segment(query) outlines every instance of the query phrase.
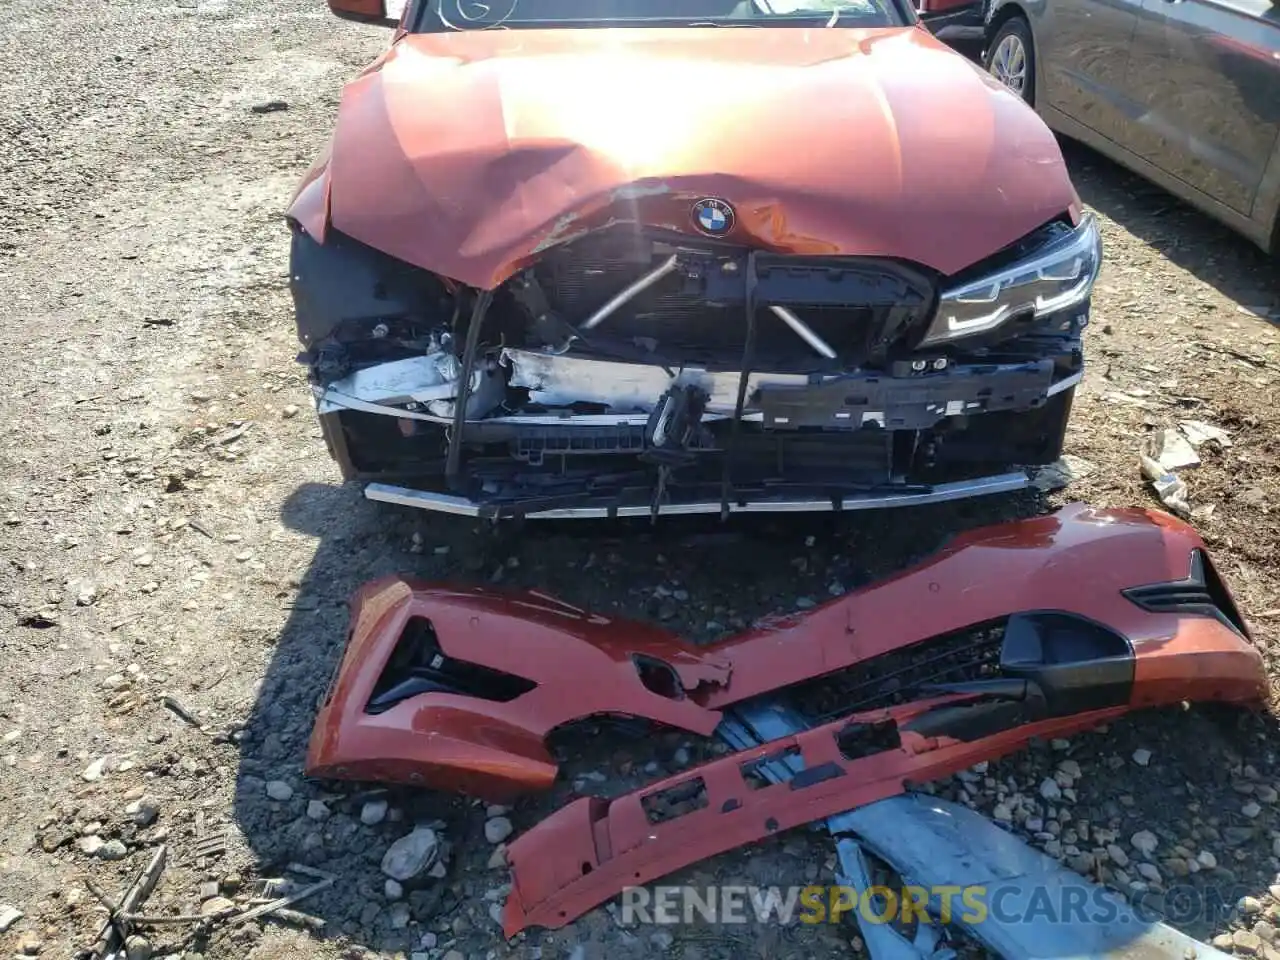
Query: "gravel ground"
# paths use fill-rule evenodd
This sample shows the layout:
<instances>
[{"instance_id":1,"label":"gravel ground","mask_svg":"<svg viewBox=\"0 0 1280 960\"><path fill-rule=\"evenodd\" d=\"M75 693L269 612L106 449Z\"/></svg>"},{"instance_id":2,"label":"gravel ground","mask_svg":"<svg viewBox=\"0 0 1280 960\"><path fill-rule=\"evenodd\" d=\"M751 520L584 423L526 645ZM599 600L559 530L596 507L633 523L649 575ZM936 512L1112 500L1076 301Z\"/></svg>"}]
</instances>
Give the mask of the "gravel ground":
<instances>
[{"instance_id":1,"label":"gravel ground","mask_svg":"<svg viewBox=\"0 0 1280 960\"><path fill-rule=\"evenodd\" d=\"M0 285L8 302L0 339L14 381L0 400L0 521L0 927L0 951L65 957L93 942L103 916L85 880L116 896L163 838L173 860L147 907L149 914L208 912L258 895L294 861L339 875L336 885L300 904L324 929L273 919L190 937L188 925L154 926L130 956L253 958L385 956L502 957L839 957L859 948L848 927L622 929L601 909L564 931L504 942L491 915L504 894L496 812L440 795L323 790L299 775L316 698L331 671L345 625L344 598L364 579L391 571L542 587L590 609L658 620L701 641L858 584L924 554L955 530L1044 510L1073 498L1111 505L1154 502L1136 470L1143 436L1194 418L1229 430L1231 447L1202 446L1203 466L1185 474L1194 516L1240 599L1274 671L1280 624L1280 437L1272 415L1280 366L1280 286L1260 253L1081 147L1067 150L1083 198L1102 216L1107 252L1090 335L1091 367L1078 397L1069 444L1079 476L1069 490L841 521L539 526L482 531L465 522L374 506L338 482L320 441L291 336L282 207L330 129L340 85L377 54L388 33L332 19L317 0L182 0L173 6L102 0L64 16L28 0L8 0L0 11ZM1243 952L1273 957L1280 861L1279 740L1272 720L1177 711L1137 718L934 785L1002 818L1075 866L1145 899L1207 887L1229 892L1222 910L1165 904L1177 924ZM616 791L701 755L703 744L643 740L606 752L586 734L565 743L570 776L562 791L500 815L522 831L574 788ZM829 846L797 832L687 870L685 881L790 884L830 877ZM437 820L441 871L389 888L379 864L392 841ZM5 904L25 915L7 925Z\"/></svg>"}]
</instances>

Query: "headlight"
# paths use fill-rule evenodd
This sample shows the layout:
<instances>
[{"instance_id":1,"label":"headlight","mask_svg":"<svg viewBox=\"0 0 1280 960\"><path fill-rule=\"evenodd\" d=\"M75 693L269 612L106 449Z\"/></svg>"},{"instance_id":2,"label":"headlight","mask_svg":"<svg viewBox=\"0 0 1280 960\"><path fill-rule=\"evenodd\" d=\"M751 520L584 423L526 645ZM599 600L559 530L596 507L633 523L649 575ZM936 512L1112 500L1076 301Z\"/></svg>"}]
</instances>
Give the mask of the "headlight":
<instances>
[{"instance_id":1,"label":"headlight","mask_svg":"<svg viewBox=\"0 0 1280 960\"><path fill-rule=\"evenodd\" d=\"M1095 217L1087 213L1077 227L1027 252L1014 261L980 278L943 291L934 319L920 345L936 344L995 330L1014 316L1038 317L1080 304L1089 296L1101 264L1101 241Z\"/></svg>"}]
</instances>

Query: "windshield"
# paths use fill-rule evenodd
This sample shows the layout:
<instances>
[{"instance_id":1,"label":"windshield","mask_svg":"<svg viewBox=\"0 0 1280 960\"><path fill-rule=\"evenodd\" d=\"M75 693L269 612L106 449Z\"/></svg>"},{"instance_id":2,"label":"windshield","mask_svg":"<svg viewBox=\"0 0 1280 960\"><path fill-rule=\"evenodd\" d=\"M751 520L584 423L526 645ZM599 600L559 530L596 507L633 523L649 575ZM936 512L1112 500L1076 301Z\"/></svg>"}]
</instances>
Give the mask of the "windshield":
<instances>
[{"instance_id":1,"label":"windshield","mask_svg":"<svg viewBox=\"0 0 1280 960\"><path fill-rule=\"evenodd\" d=\"M877 27L901 25L905 22L894 0L428 0L417 27L426 33L456 30L530 28L707 26L714 27L792 26L815 27Z\"/></svg>"}]
</instances>

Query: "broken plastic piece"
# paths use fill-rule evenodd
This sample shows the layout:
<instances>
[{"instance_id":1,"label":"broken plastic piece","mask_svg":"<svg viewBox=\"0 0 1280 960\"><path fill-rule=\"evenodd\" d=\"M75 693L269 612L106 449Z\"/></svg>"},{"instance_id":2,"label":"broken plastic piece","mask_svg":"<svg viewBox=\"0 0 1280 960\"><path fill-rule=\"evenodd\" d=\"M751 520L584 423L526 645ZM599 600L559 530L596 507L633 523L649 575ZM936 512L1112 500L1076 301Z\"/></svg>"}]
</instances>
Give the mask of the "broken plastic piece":
<instances>
[{"instance_id":1,"label":"broken plastic piece","mask_svg":"<svg viewBox=\"0 0 1280 960\"><path fill-rule=\"evenodd\" d=\"M513 885L502 916L507 938L530 926L560 928L629 886L645 884L701 860L789 829L900 793L907 782L926 782L1023 747L1033 737L1063 737L1126 713L1125 706L1039 721L969 743L945 736L922 736L911 731L912 723L962 698L954 697L861 714L718 759L632 793L608 800L595 797L581 798L555 812L507 847ZM840 749L840 733L848 723L877 723L893 721L903 737L899 746L850 761ZM804 766L783 781L756 786L747 780L756 761L774 759L779 752L795 749ZM681 796L691 790L698 799L655 820L653 797Z\"/></svg>"},{"instance_id":2,"label":"broken plastic piece","mask_svg":"<svg viewBox=\"0 0 1280 960\"><path fill-rule=\"evenodd\" d=\"M939 891L981 891L985 908L999 903L999 909L970 910L953 901L945 913L996 956L1012 960L1071 957L1080 960L1114 960L1140 957L1149 960L1226 960L1227 955L1166 925L1144 919L1119 896L1083 878L967 807L932 797L919 795L882 800L835 818L842 829L858 834L862 845L893 867L909 884L931 892L930 913L939 917L944 909Z\"/></svg>"},{"instance_id":3,"label":"broken plastic piece","mask_svg":"<svg viewBox=\"0 0 1280 960\"><path fill-rule=\"evenodd\" d=\"M1107 707L1127 709L1184 700L1259 701L1266 691L1261 658L1193 528L1165 514L1140 510L1096 510L1074 504L1052 515L970 531L918 566L802 613L773 618L719 645L697 648L656 626L593 615L541 594L432 586L392 576L366 585L353 600L350 640L318 716L307 756L307 775L327 778L398 782L469 793L496 802L552 785L557 771L544 741L557 727L593 717L623 715L702 735L711 735L728 707L805 682L875 665L982 626L993 637L966 655L986 657L984 673L902 675L916 686L946 682L944 689L900 689L900 697L963 694L972 698L918 721L973 740L1018 724ZM1197 557L1202 558L1204 608L1145 607L1125 591L1182 582L1192 576ZM867 707L846 691L834 703L847 714Z\"/></svg>"},{"instance_id":4,"label":"broken plastic piece","mask_svg":"<svg viewBox=\"0 0 1280 960\"><path fill-rule=\"evenodd\" d=\"M498 593L480 588L435 587L391 576L366 585L352 601L352 630L341 666L320 710L307 757L307 775L330 778L409 783L469 793L497 801L552 785L557 769L545 746L546 735L565 722L601 714L626 713L702 734L712 733L720 715L694 702L688 694L704 686L728 683L729 665L682 642L661 629L594 616L538 593Z\"/></svg>"},{"instance_id":5,"label":"broken plastic piece","mask_svg":"<svg viewBox=\"0 0 1280 960\"><path fill-rule=\"evenodd\" d=\"M949 948L939 948L940 928L932 924L917 923L915 938L909 941L888 923L858 923L872 960L953 960L957 953ZM852 889L859 902L871 894L873 887L869 866L861 846L854 840L846 837L836 843L840 869L837 875L838 882ZM859 915L855 910L854 917L860 921Z\"/></svg>"}]
</instances>

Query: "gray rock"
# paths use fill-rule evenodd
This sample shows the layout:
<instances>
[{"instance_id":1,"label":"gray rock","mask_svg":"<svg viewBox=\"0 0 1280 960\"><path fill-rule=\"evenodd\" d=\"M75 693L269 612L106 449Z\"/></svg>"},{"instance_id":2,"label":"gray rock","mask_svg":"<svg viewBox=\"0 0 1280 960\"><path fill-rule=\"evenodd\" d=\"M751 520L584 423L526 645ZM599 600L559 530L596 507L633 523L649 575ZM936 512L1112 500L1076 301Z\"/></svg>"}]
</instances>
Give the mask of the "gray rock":
<instances>
[{"instance_id":1,"label":"gray rock","mask_svg":"<svg viewBox=\"0 0 1280 960\"><path fill-rule=\"evenodd\" d=\"M100 859L112 861L121 860L128 856L128 850L124 843L118 839L113 839L105 842L97 849L96 854Z\"/></svg>"},{"instance_id":2,"label":"gray rock","mask_svg":"<svg viewBox=\"0 0 1280 960\"><path fill-rule=\"evenodd\" d=\"M1080 779L1082 775L1082 770L1078 762L1072 759L1065 759L1058 764L1058 770L1074 781Z\"/></svg>"},{"instance_id":3,"label":"gray rock","mask_svg":"<svg viewBox=\"0 0 1280 960\"><path fill-rule=\"evenodd\" d=\"M84 853L91 856L96 855L105 842L100 836L93 834L82 838L78 843L79 849Z\"/></svg>"},{"instance_id":4,"label":"gray rock","mask_svg":"<svg viewBox=\"0 0 1280 960\"><path fill-rule=\"evenodd\" d=\"M1133 761L1138 765L1144 767L1148 766L1152 758L1152 752L1144 748L1138 748L1132 755Z\"/></svg>"},{"instance_id":5,"label":"gray rock","mask_svg":"<svg viewBox=\"0 0 1280 960\"><path fill-rule=\"evenodd\" d=\"M510 820L505 817L496 817L486 821L484 830L486 839L490 844L498 844L510 837L514 829Z\"/></svg>"},{"instance_id":6,"label":"gray rock","mask_svg":"<svg viewBox=\"0 0 1280 960\"><path fill-rule=\"evenodd\" d=\"M371 826L381 823L386 817L388 809L388 801L381 799L377 799L366 802L361 808L360 819L363 824Z\"/></svg>"},{"instance_id":7,"label":"gray rock","mask_svg":"<svg viewBox=\"0 0 1280 960\"><path fill-rule=\"evenodd\" d=\"M1261 812L1261 807L1256 801L1250 800L1243 805L1241 812L1246 818L1253 819L1258 817Z\"/></svg>"},{"instance_id":8,"label":"gray rock","mask_svg":"<svg viewBox=\"0 0 1280 960\"><path fill-rule=\"evenodd\" d=\"M1252 954L1258 954L1262 949L1262 941L1258 936L1250 931L1242 930L1234 930L1231 935L1233 944L1237 951Z\"/></svg>"},{"instance_id":9,"label":"gray rock","mask_svg":"<svg viewBox=\"0 0 1280 960\"><path fill-rule=\"evenodd\" d=\"M1068 866L1074 871L1083 875L1088 874L1093 868L1095 864L1093 856L1088 853L1077 853L1069 857L1067 861Z\"/></svg>"},{"instance_id":10,"label":"gray rock","mask_svg":"<svg viewBox=\"0 0 1280 960\"><path fill-rule=\"evenodd\" d=\"M381 867L383 873L395 880L404 882L430 868L438 857L439 843L435 832L429 828L419 827L393 843L382 858Z\"/></svg>"},{"instance_id":11,"label":"gray rock","mask_svg":"<svg viewBox=\"0 0 1280 960\"><path fill-rule=\"evenodd\" d=\"M384 895L390 901L395 901L400 899L403 894L403 887L396 879L387 878L384 884Z\"/></svg>"},{"instance_id":12,"label":"gray rock","mask_svg":"<svg viewBox=\"0 0 1280 960\"><path fill-rule=\"evenodd\" d=\"M0 934L7 932L13 925L23 918L23 912L14 906L7 904L0 904Z\"/></svg>"},{"instance_id":13,"label":"gray rock","mask_svg":"<svg viewBox=\"0 0 1280 960\"><path fill-rule=\"evenodd\" d=\"M494 849L487 862L487 869L501 869L507 867L507 849L505 843L499 843Z\"/></svg>"},{"instance_id":14,"label":"gray rock","mask_svg":"<svg viewBox=\"0 0 1280 960\"><path fill-rule=\"evenodd\" d=\"M1154 864L1147 862L1140 862L1136 864L1136 870L1143 878L1153 883L1162 883L1163 878L1158 868Z\"/></svg>"},{"instance_id":15,"label":"gray rock","mask_svg":"<svg viewBox=\"0 0 1280 960\"><path fill-rule=\"evenodd\" d=\"M331 812L328 807L323 801L316 799L311 799L308 804L306 815L309 819L316 821L321 821L325 820L329 817Z\"/></svg>"},{"instance_id":16,"label":"gray rock","mask_svg":"<svg viewBox=\"0 0 1280 960\"><path fill-rule=\"evenodd\" d=\"M1046 778L1040 783L1039 792L1042 797L1049 801L1054 801L1062 799L1062 792L1058 783L1053 778Z\"/></svg>"},{"instance_id":17,"label":"gray rock","mask_svg":"<svg viewBox=\"0 0 1280 960\"><path fill-rule=\"evenodd\" d=\"M1237 903L1237 910L1242 914L1248 916L1257 915L1263 911L1263 905L1258 898L1251 896L1243 896Z\"/></svg>"},{"instance_id":18,"label":"gray rock","mask_svg":"<svg viewBox=\"0 0 1280 960\"><path fill-rule=\"evenodd\" d=\"M391 907L389 913L389 922L392 929L400 930L406 928L409 924L411 917L411 913L408 904L401 902L396 902Z\"/></svg>"},{"instance_id":19,"label":"gray rock","mask_svg":"<svg viewBox=\"0 0 1280 960\"><path fill-rule=\"evenodd\" d=\"M110 756L104 756L90 763L81 774L82 779L88 782L93 782L99 780L106 771L107 766L110 760Z\"/></svg>"},{"instance_id":20,"label":"gray rock","mask_svg":"<svg viewBox=\"0 0 1280 960\"><path fill-rule=\"evenodd\" d=\"M145 827L150 825L157 819L160 808L158 802L153 798L144 796L128 804L125 808L125 812L138 826Z\"/></svg>"},{"instance_id":21,"label":"gray rock","mask_svg":"<svg viewBox=\"0 0 1280 960\"><path fill-rule=\"evenodd\" d=\"M1177 857L1167 859L1163 862L1164 868L1166 871L1180 878L1188 876L1190 873L1195 872L1192 867L1196 862Z\"/></svg>"},{"instance_id":22,"label":"gray rock","mask_svg":"<svg viewBox=\"0 0 1280 960\"><path fill-rule=\"evenodd\" d=\"M1278 932L1275 926L1266 920L1260 920L1253 926L1253 933L1265 942L1272 943L1277 939Z\"/></svg>"},{"instance_id":23,"label":"gray rock","mask_svg":"<svg viewBox=\"0 0 1280 960\"><path fill-rule=\"evenodd\" d=\"M1154 852L1158 845L1158 839L1151 831L1143 830L1134 834L1131 838L1131 845L1143 855L1149 857Z\"/></svg>"},{"instance_id":24,"label":"gray rock","mask_svg":"<svg viewBox=\"0 0 1280 960\"><path fill-rule=\"evenodd\" d=\"M673 755L672 761L675 766L683 768L689 764L690 760L690 753L688 749L682 746L675 751Z\"/></svg>"},{"instance_id":25,"label":"gray rock","mask_svg":"<svg viewBox=\"0 0 1280 960\"><path fill-rule=\"evenodd\" d=\"M293 794L293 788L286 782L282 780L272 780L267 782L265 788L267 796L271 799L281 802L285 802L292 798Z\"/></svg>"},{"instance_id":26,"label":"gray rock","mask_svg":"<svg viewBox=\"0 0 1280 960\"><path fill-rule=\"evenodd\" d=\"M1130 859L1124 849L1115 843L1107 844L1106 849L1109 857L1117 866L1123 868L1129 865Z\"/></svg>"},{"instance_id":27,"label":"gray rock","mask_svg":"<svg viewBox=\"0 0 1280 960\"><path fill-rule=\"evenodd\" d=\"M141 935L132 935L126 940L125 947L127 960L150 960L153 951L150 941Z\"/></svg>"},{"instance_id":28,"label":"gray rock","mask_svg":"<svg viewBox=\"0 0 1280 960\"><path fill-rule=\"evenodd\" d=\"M233 910L236 907L234 902L224 897L214 897L205 901L201 904L199 912L204 916L212 916Z\"/></svg>"},{"instance_id":29,"label":"gray rock","mask_svg":"<svg viewBox=\"0 0 1280 960\"><path fill-rule=\"evenodd\" d=\"M1213 869L1217 867L1217 860L1215 855L1211 852L1207 850L1201 850L1197 855L1195 859L1199 866L1204 869Z\"/></svg>"},{"instance_id":30,"label":"gray rock","mask_svg":"<svg viewBox=\"0 0 1280 960\"><path fill-rule=\"evenodd\" d=\"M506 806L498 804L489 804L486 808L486 817L490 818L504 816L510 812L510 808Z\"/></svg>"}]
</instances>

